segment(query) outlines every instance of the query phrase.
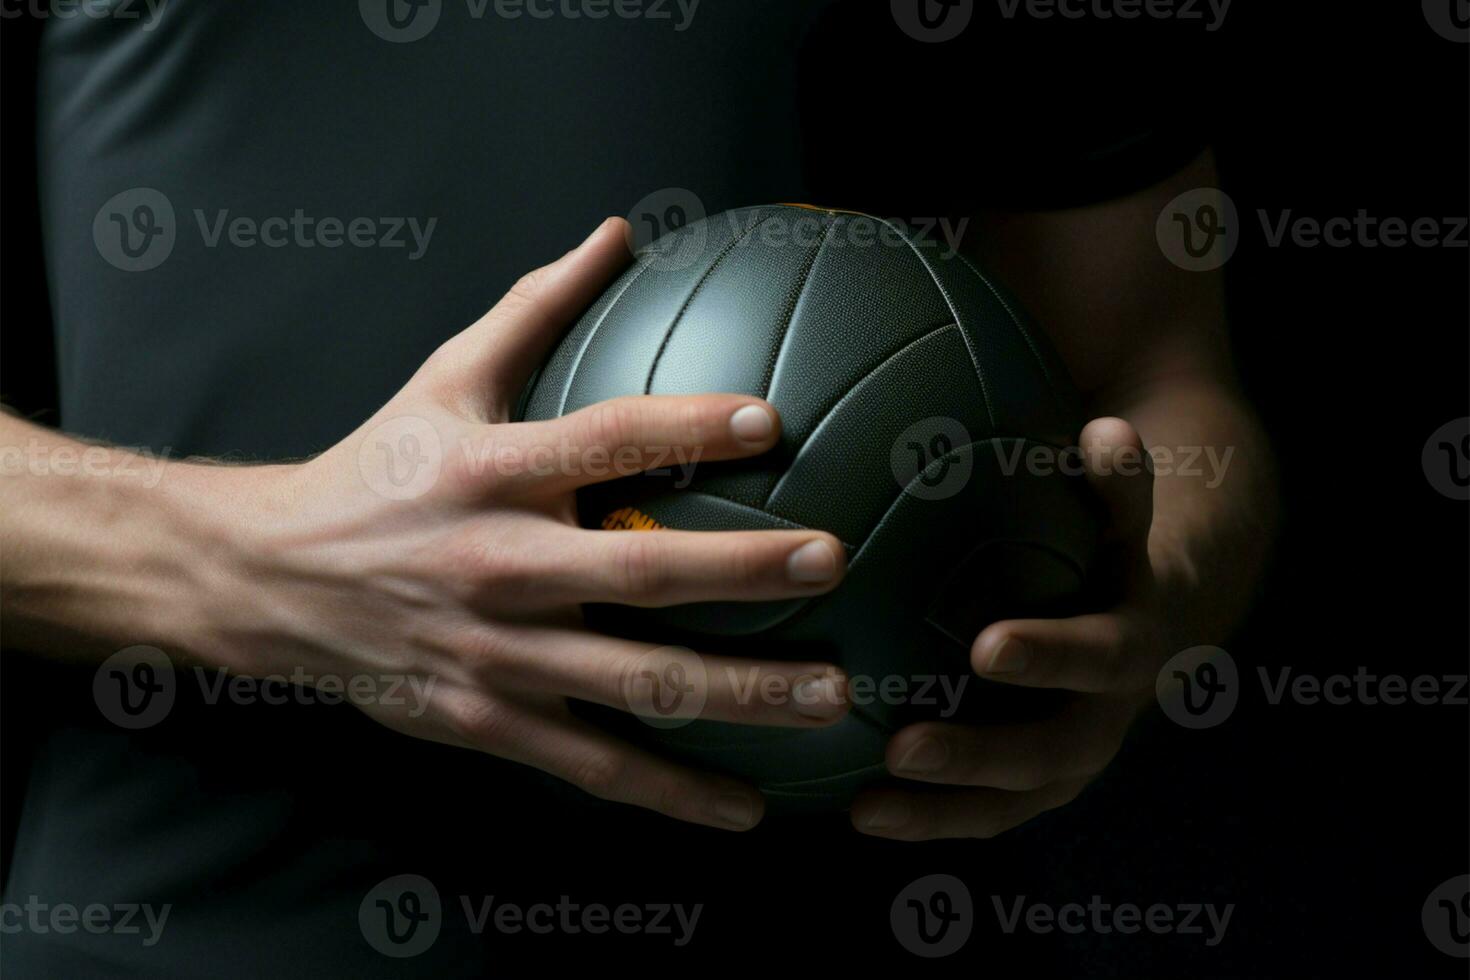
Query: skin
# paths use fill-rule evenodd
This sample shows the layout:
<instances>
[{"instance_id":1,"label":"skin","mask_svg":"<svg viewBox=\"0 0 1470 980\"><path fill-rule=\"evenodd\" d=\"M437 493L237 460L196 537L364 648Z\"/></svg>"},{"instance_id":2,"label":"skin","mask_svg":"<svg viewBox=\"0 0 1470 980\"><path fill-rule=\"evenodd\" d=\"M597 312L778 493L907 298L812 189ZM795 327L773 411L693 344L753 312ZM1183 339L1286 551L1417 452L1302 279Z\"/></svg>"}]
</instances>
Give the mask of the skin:
<instances>
[{"instance_id":1,"label":"skin","mask_svg":"<svg viewBox=\"0 0 1470 980\"><path fill-rule=\"evenodd\" d=\"M1237 387L1229 352L1221 272L1186 272L1168 262L1155 240L1154 222L1170 200L1191 188L1219 185L1212 158L1207 153L1161 184L1113 202L1049 213L980 215L972 224L983 231L966 249L1013 290L1047 333L1073 375L1094 417L1079 436L1088 478L1109 517L1102 580L1118 584L1102 612L1061 620L1018 620L993 623L974 640L970 662L978 675L992 682L1075 691L1075 699L1057 717L1036 723L983 727L936 723L916 724L897 733L886 750L889 770L904 781L868 789L853 805L852 824L864 833L901 840L993 836L1073 800L1113 760L1138 713L1152 701L1156 675L1169 657L1191 646L1221 643L1248 605L1275 523L1275 490L1268 443ZM1218 485L1186 472L1180 456L1156 477L1143 464L1145 449L1179 452L1189 446L1235 450Z\"/></svg>"},{"instance_id":2,"label":"skin","mask_svg":"<svg viewBox=\"0 0 1470 980\"><path fill-rule=\"evenodd\" d=\"M175 658L259 677L303 667L313 676L410 675L434 680L426 713L373 704L363 709L390 729L536 766L600 796L716 828L744 830L760 822L764 801L751 785L655 757L584 723L568 711L568 697L630 710L644 702L640 678L668 666L668 653L587 632L579 622L582 602L617 602L653 606L712 599L756 600L820 594L841 582L843 549L819 531L602 533L577 527L573 495L580 485L666 462L665 450L708 461L756 455L775 444L781 420L764 401L739 395L621 398L550 422L508 423L512 398L564 329L627 264L626 223L610 218L573 252L525 277L481 320L445 343L387 405L337 445L305 463L247 467L168 461L151 480L133 453L93 446L0 414L0 447L39 448L41 459L101 452L91 471L8 472L0 482L0 586L7 643L45 655L99 661L121 647L152 642ZM858 831L901 840L993 835L1071 799L1111 760L1170 652L1221 638L1243 610L1263 554L1273 500L1264 439L1235 388L1228 358L1219 275L1181 272L1163 259L1152 226L1166 200L1215 179L1208 156L1164 184L1123 200L1063 213L981 216L985 235L966 246L1016 292L1048 332L1098 416L1081 434L1091 481L1111 518L1107 556L1120 589L1105 612L1069 620L996 622L974 641L973 668L991 681L1078 691L1071 708L1047 723L982 728L926 723L897 732L887 752L895 780L864 792L851 811ZM709 689L699 716L748 724L808 727L832 724L845 713L845 676L835 666L704 657ZM422 420L446 448L439 477L413 500L392 499L374 442L405 419ZM1142 446L1236 446L1224 483L1208 489L1197 476L1151 476L1139 466ZM538 447L557 447L562 464L530 470L522 463ZM751 697L741 691L765 689L787 696Z\"/></svg>"},{"instance_id":3,"label":"skin","mask_svg":"<svg viewBox=\"0 0 1470 980\"><path fill-rule=\"evenodd\" d=\"M485 317L444 344L379 412L336 446L302 464L235 467L183 461L166 465L156 486L144 485L138 460L117 449L89 475L62 474L59 459L89 448L15 418L0 416L0 446L43 445L54 473L12 472L0 481L0 578L7 642L38 653L98 659L130 644L153 643L176 657L252 677L287 675L299 665L314 677L398 676L432 680L428 710L415 718L408 705L371 704L363 708L379 722L404 734L485 752L543 769L605 799L638 805L687 821L743 831L761 820L764 800L754 786L666 761L595 729L569 713L568 697L629 709L637 705L642 672L665 664L647 645L604 637L580 628L580 603L611 602L653 606L716 599L773 599L813 595L835 587L844 572L844 552L833 536L816 531L607 533L578 527L573 493L585 483L618 475L606 460L663 466L663 446L702 460L735 459L769 450L779 435L779 417L764 401L739 395L618 398L550 422L507 423L513 399L564 329L628 263L625 221L610 218L576 250L523 278ZM701 716L746 724L809 727L831 724L845 713L842 672L830 665L705 658L709 681ZM372 489L386 485L373 432L404 417L425 420L446 447L472 446L474 453L446 451L438 479L413 500L395 500ZM743 697L732 681L753 670L794 694L779 700ZM564 448L568 463L531 470L514 453L544 446Z\"/></svg>"}]
</instances>

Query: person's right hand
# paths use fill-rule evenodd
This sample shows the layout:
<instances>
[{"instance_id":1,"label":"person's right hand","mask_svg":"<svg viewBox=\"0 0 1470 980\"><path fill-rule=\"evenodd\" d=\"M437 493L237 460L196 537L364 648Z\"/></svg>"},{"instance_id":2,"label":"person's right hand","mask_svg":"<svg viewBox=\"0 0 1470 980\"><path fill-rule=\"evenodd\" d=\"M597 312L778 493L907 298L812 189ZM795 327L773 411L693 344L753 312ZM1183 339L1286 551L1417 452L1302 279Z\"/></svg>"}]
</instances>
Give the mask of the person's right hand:
<instances>
[{"instance_id":1,"label":"person's right hand","mask_svg":"<svg viewBox=\"0 0 1470 980\"><path fill-rule=\"evenodd\" d=\"M623 221L608 220L576 250L525 277L479 321L444 344L379 412L334 448L303 464L254 467L187 466L200 491L217 499L226 477L231 511L223 573L194 591L206 599L195 655L249 676L274 674L412 676L433 682L425 712L374 704L364 709L382 724L417 737L476 749L543 769L598 795L711 826L743 830L759 822L764 807L759 791L730 777L691 770L611 737L569 712L569 697L630 710L644 695L638 687L669 664L659 647L592 634L580 627L579 604L590 602L658 606L709 600L769 600L818 594L835 587L844 570L844 552L833 536L815 531L719 532L584 530L576 524L576 488L676 459L723 460L759 454L775 444L780 422L773 409L758 398L729 394L616 398L547 422L507 422L514 400L533 369L571 321L628 262ZM698 717L756 725L819 726L836 722L845 709L845 678L833 666L704 656L708 689Z\"/></svg>"}]
</instances>

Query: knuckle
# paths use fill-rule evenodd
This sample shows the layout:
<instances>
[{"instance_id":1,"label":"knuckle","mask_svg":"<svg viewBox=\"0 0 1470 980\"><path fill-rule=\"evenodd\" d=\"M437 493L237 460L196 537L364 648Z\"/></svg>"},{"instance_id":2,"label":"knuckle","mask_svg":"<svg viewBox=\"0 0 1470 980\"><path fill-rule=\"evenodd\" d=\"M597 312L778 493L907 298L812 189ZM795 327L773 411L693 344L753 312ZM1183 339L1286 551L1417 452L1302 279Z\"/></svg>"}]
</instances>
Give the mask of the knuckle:
<instances>
[{"instance_id":1,"label":"knuckle","mask_svg":"<svg viewBox=\"0 0 1470 980\"><path fill-rule=\"evenodd\" d=\"M525 590L537 576L533 558L528 554L514 547L500 536L492 533L466 535L463 540L450 545L444 555L450 581L463 583L475 596L517 594Z\"/></svg>"},{"instance_id":2,"label":"knuckle","mask_svg":"<svg viewBox=\"0 0 1470 980\"><path fill-rule=\"evenodd\" d=\"M1025 791L1040 788L1050 781L1053 768L1049 759L1035 756L1017 760L1008 767L1007 786L1001 788L1017 791Z\"/></svg>"},{"instance_id":3,"label":"knuckle","mask_svg":"<svg viewBox=\"0 0 1470 980\"><path fill-rule=\"evenodd\" d=\"M501 630L489 628L475 630L467 635L461 642L458 649L461 659L472 668L481 670L493 668L500 669L512 662L512 645L509 638Z\"/></svg>"},{"instance_id":4,"label":"knuckle","mask_svg":"<svg viewBox=\"0 0 1470 980\"><path fill-rule=\"evenodd\" d=\"M1094 663L1094 667L1099 679L1098 687L1105 691L1115 690L1123 686L1128 674L1126 658L1122 651L1116 648L1109 647L1100 652Z\"/></svg>"},{"instance_id":5,"label":"knuckle","mask_svg":"<svg viewBox=\"0 0 1470 980\"><path fill-rule=\"evenodd\" d=\"M594 750L585 754L573 764L569 777L574 784L599 799L612 800L618 799L622 789L626 766L625 761L614 752L603 750Z\"/></svg>"},{"instance_id":6,"label":"knuckle","mask_svg":"<svg viewBox=\"0 0 1470 980\"><path fill-rule=\"evenodd\" d=\"M631 399L615 399L589 407L586 423L586 440L590 445L617 448L633 444L636 440L642 417L642 410L637 402Z\"/></svg>"},{"instance_id":7,"label":"knuckle","mask_svg":"<svg viewBox=\"0 0 1470 980\"><path fill-rule=\"evenodd\" d=\"M481 567L479 578L482 587L492 591L501 596L522 594L537 577L534 562L529 556L492 545L493 550L486 554Z\"/></svg>"},{"instance_id":8,"label":"knuckle","mask_svg":"<svg viewBox=\"0 0 1470 980\"><path fill-rule=\"evenodd\" d=\"M1103 690L1111 690L1119 686L1125 681L1128 671L1128 630L1118 619L1109 619L1099 632L1096 645L1092 653L1090 667L1097 677Z\"/></svg>"},{"instance_id":9,"label":"knuckle","mask_svg":"<svg viewBox=\"0 0 1470 980\"><path fill-rule=\"evenodd\" d=\"M449 498L460 500L481 497L486 491L486 482L473 461L468 459L461 453L450 453L441 464L441 479ZM468 441L462 438L458 441L465 446Z\"/></svg>"},{"instance_id":10,"label":"knuckle","mask_svg":"<svg viewBox=\"0 0 1470 980\"><path fill-rule=\"evenodd\" d=\"M658 785L650 787L643 802L646 808L662 814L674 816L691 811L695 802L690 793L671 781L661 780Z\"/></svg>"},{"instance_id":11,"label":"knuckle","mask_svg":"<svg viewBox=\"0 0 1470 980\"><path fill-rule=\"evenodd\" d=\"M616 698L619 704L631 709L638 704L636 685L639 679L642 662L636 658L610 657L600 663L598 669L602 674L597 680L601 683L602 687Z\"/></svg>"},{"instance_id":12,"label":"knuckle","mask_svg":"<svg viewBox=\"0 0 1470 980\"><path fill-rule=\"evenodd\" d=\"M614 569L615 587L619 593L631 599L651 599L663 593L670 581L670 568L665 550L653 534L639 532L625 532L614 553Z\"/></svg>"},{"instance_id":13,"label":"knuckle","mask_svg":"<svg viewBox=\"0 0 1470 980\"><path fill-rule=\"evenodd\" d=\"M529 271L518 278L509 291L509 295L519 300L530 302L536 301L543 294L547 274L545 268L537 268Z\"/></svg>"},{"instance_id":14,"label":"knuckle","mask_svg":"<svg viewBox=\"0 0 1470 980\"><path fill-rule=\"evenodd\" d=\"M913 814L907 822L893 835L896 839L911 842L927 841L951 835L945 833L944 826L945 822L942 817L925 812L921 808L919 812Z\"/></svg>"},{"instance_id":15,"label":"knuckle","mask_svg":"<svg viewBox=\"0 0 1470 980\"><path fill-rule=\"evenodd\" d=\"M731 545L726 558L725 576L735 585L748 587L760 584L767 578L767 570L775 559L775 553L769 548L754 542L742 541Z\"/></svg>"},{"instance_id":16,"label":"knuckle","mask_svg":"<svg viewBox=\"0 0 1470 980\"><path fill-rule=\"evenodd\" d=\"M904 729L904 738L902 742L890 740L888 752L896 762L911 748L928 739L943 741L946 735L946 726L936 722L918 722ZM957 764L962 768L975 768L981 761L961 739L961 744L953 747L957 750L952 762Z\"/></svg>"},{"instance_id":17,"label":"knuckle","mask_svg":"<svg viewBox=\"0 0 1470 980\"><path fill-rule=\"evenodd\" d=\"M456 735L473 745L491 749L504 743L508 737L510 727L513 723L511 713L503 706L487 697L479 696L467 696L456 701L449 710L449 724Z\"/></svg>"},{"instance_id":18,"label":"knuckle","mask_svg":"<svg viewBox=\"0 0 1470 980\"><path fill-rule=\"evenodd\" d=\"M1107 659L1116 661L1129 644L1130 631L1125 621L1120 616L1111 616L1106 619L1100 638L1100 649Z\"/></svg>"},{"instance_id":19,"label":"knuckle","mask_svg":"<svg viewBox=\"0 0 1470 980\"><path fill-rule=\"evenodd\" d=\"M458 584L459 597L464 600L477 591L488 575L482 543L464 539L450 541L433 556L433 565L445 581Z\"/></svg>"},{"instance_id":20,"label":"knuckle","mask_svg":"<svg viewBox=\"0 0 1470 980\"><path fill-rule=\"evenodd\" d=\"M464 342L461 338L463 334L456 334L441 343L423 362L415 373L414 380L426 379L431 383L442 383L458 377L464 373L458 369L463 362L462 346Z\"/></svg>"},{"instance_id":21,"label":"knuckle","mask_svg":"<svg viewBox=\"0 0 1470 980\"><path fill-rule=\"evenodd\" d=\"M711 417L712 408L691 399L679 403L677 415L679 425L677 430L684 433L692 446L703 447L709 442L711 433L715 426Z\"/></svg>"}]
</instances>

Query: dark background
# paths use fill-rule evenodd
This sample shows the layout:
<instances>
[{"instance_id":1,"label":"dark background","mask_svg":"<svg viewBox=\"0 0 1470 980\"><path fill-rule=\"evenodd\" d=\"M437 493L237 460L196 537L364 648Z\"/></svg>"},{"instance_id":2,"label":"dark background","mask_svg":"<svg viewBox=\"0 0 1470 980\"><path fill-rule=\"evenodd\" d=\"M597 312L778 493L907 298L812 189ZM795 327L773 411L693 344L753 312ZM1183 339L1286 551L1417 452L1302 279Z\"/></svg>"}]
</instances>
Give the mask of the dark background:
<instances>
[{"instance_id":1,"label":"dark background","mask_svg":"<svg viewBox=\"0 0 1470 980\"><path fill-rule=\"evenodd\" d=\"M1396 15L1241 3L1233 5L1208 58L1165 63L1155 84L1171 92L1211 77L1222 93L1214 127L1224 185L1240 210L1245 237L1228 266L1230 311L1243 378L1266 423L1280 461L1285 519L1276 557L1255 614L1227 646L1243 672L1243 702L1226 724L1203 732L1187 732L1157 715L1148 718L1106 778L1074 805L994 842L903 845L848 837L839 827L816 827L803 848L759 830L736 843L696 831L673 831L664 840L668 854L614 854L601 870L623 888L610 902L677 895L735 908L707 919L686 964L842 963L925 965L894 944L887 917L890 898L918 875L946 871L965 879L981 907L976 935L958 956L935 964L993 975L1283 977L1330 975L1466 976L1465 965L1433 950L1419 925L1421 903L1444 879L1470 871L1470 714L1465 707L1268 705L1255 669L1290 665L1294 673L1465 674L1470 666L1467 506L1437 494L1420 468L1420 447L1439 425L1470 412L1470 252L1458 249L1269 246L1255 212L1305 216L1460 217L1467 215L1467 46L1442 40L1407 3ZM24 21L3 21L3 191L0 251L0 391L8 405L53 422L54 383L46 320L31 150L33 57ZM1225 944L1207 950L1197 937L1009 937L987 930L989 894L1027 894L1057 904L1100 893L1111 901L1236 903ZM44 710L43 698L9 662L1 680L4 838L14 832L29 713ZM587 937L560 942L596 954L604 948ZM570 812L563 831L574 837L584 813ZM526 880L526 894L564 889ZM1046 881L1066 881L1065 890L1046 895Z\"/></svg>"}]
</instances>

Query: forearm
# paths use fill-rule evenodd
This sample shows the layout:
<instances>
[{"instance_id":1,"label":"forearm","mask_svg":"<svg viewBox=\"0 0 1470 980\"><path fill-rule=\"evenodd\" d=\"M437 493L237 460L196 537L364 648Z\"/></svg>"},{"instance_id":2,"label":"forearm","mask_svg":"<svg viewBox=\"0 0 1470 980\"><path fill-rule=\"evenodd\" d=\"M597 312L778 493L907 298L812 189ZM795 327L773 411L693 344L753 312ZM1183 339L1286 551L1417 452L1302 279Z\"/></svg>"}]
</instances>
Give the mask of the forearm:
<instances>
[{"instance_id":1,"label":"forearm","mask_svg":"<svg viewBox=\"0 0 1470 980\"><path fill-rule=\"evenodd\" d=\"M1190 371L1098 395L1092 406L1092 415L1116 415L1132 422L1155 460L1154 517L1149 539L1149 554L1163 603L1169 642L1175 652L1194 645L1221 643L1247 611L1271 546L1277 519L1275 476L1267 439L1253 413L1228 378L1207 371Z\"/></svg>"},{"instance_id":2,"label":"forearm","mask_svg":"<svg viewBox=\"0 0 1470 980\"><path fill-rule=\"evenodd\" d=\"M1061 211L981 214L969 245L983 265L1010 287L1045 330L1086 398L1090 417L1114 415L1129 421L1156 456L1157 472L1149 550L1168 620L1168 641L1177 649L1221 641L1242 617L1252 597L1268 551L1276 520L1275 480L1266 436L1235 384L1225 312L1225 281L1222 271L1197 272L1180 269L1160 250L1153 231L1160 212L1178 195L1194 188L1219 186L1212 155L1207 152L1164 181L1121 198Z\"/></svg>"},{"instance_id":3,"label":"forearm","mask_svg":"<svg viewBox=\"0 0 1470 980\"><path fill-rule=\"evenodd\" d=\"M218 584L207 581L221 566L220 556L233 547L227 501L243 492L247 469L169 461L117 448L87 444L0 412L0 615L6 646L52 656L96 659L131 644L146 643L183 651L196 645L197 600Z\"/></svg>"}]
</instances>

